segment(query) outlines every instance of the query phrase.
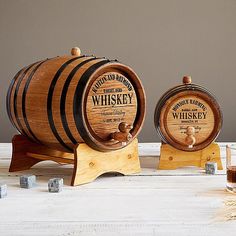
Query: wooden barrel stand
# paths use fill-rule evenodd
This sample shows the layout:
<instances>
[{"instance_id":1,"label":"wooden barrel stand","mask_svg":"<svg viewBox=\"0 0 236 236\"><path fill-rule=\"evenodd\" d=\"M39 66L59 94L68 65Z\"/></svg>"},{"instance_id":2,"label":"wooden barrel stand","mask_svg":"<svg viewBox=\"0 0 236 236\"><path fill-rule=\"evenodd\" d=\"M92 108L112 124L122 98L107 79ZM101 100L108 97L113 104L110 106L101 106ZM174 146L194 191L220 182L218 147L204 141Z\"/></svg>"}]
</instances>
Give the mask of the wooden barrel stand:
<instances>
[{"instance_id":1,"label":"wooden barrel stand","mask_svg":"<svg viewBox=\"0 0 236 236\"><path fill-rule=\"evenodd\" d=\"M175 169L186 166L194 166L202 168L205 168L205 163L209 161L218 163L217 164L218 170L223 170L222 164L220 156L220 148L218 144L214 143L213 143L201 150L190 152L179 150L175 148L168 144L161 144L160 159L159 166L156 168L159 169L168 170Z\"/></svg>"},{"instance_id":2,"label":"wooden barrel stand","mask_svg":"<svg viewBox=\"0 0 236 236\"><path fill-rule=\"evenodd\" d=\"M130 145L118 150L107 152L100 152L93 149L84 143L78 144L74 149L74 153L68 153L55 150L31 141L26 137L22 135L14 135L12 142L13 147L12 154L12 158L9 170L10 172L20 171L30 169L34 165L42 161L49 160L59 163L72 164L73 166L73 173L71 181L71 186L79 185L91 182L101 175L108 172L117 172L125 175L137 173L141 171L138 155L138 140L134 139Z\"/></svg>"},{"instance_id":3,"label":"wooden barrel stand","mask_svg":"<svg viewBox=\"0 0 236 236\"><path fill-rule=\"evenodd\" d=\"M222 170L222 165L220 157L220 149L218 144L214 143L221 129L222 125L223 117L220 106L215 97L208 90L201 86L196 84L193 84L190 76L184 76L182 84L168 90L160 99L157 104L155 112L154 121L157 130L163 142L161 149L161 154L160 158L159 169L174 169L185 166L195 166L204 168L207 161L217 162L219 170Z\"/></svg>"}]
</instances>

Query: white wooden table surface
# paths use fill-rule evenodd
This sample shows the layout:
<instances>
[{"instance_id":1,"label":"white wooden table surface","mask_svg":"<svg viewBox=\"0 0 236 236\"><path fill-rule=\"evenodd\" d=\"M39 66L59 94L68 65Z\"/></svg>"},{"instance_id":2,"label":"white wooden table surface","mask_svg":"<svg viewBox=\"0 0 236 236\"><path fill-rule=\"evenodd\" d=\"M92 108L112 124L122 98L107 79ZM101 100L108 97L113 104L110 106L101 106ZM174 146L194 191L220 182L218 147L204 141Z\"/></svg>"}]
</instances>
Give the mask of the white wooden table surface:
<instances>
[{"instance_id":1,"label":"white wooden table surface","mask_svg":"<svg viewBox=\"0 0 236 236\"><path fill-rule=\"evenodd\" d=\"M139 148L142 172L133 176L126 176L107 174L99 178L93 183L76 187L69 187L70 178L72 171L71 166L59 165L52 162L41 162L28 171L11 173L8 172L11 154L11 144L0 144L0 182L8 184L8 196L0 200L0 236L56 235L65 236L84 235L88 236L99 235L111 236L116 235L178 235L182 236L189 235L197 236L204 235L236 235L236 196L225 191L225 171L219 171L213 176L206 175L203 170L195 168L182 168L174 171L156 170L160 148L160 144L154 143L139 144ZM23 173L31 173L37 175L38 187L31 189L19 189L19 176ZM65 186L61 193L47 193L47 180L53 177L64 177ZM225 163L225 143L220 143L223 163Z\"/></svg>"}]
</instances>

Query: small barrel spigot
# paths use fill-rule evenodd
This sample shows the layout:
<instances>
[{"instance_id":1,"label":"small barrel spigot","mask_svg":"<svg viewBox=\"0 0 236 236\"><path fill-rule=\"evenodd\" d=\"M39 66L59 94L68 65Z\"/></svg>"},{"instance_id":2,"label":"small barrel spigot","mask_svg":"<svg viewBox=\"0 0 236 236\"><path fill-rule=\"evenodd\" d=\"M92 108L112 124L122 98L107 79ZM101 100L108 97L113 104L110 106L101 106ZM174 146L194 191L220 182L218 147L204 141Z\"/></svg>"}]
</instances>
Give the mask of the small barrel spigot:
<instances>
[{"instance_id":1,"label":"small barrel spigot","mask_svg":"<svg viewBox=\"0 0 236 236\"><path fill-rule=\"evenodd\" d=\"M194 135L195 135L195 128L191 126L188 126L186 132L187 138L186 136L185 141L188 146L188 148L193 148L193 145L196 143L196 139Z\"/></svg>"}]
</instances>

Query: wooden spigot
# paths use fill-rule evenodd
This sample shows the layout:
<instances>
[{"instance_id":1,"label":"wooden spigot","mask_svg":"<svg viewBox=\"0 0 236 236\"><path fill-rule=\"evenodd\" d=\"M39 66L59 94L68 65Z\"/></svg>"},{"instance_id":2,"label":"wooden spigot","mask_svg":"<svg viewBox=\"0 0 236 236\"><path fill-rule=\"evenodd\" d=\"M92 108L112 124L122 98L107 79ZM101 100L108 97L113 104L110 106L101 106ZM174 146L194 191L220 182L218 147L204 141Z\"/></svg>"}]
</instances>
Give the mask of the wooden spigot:
<instances>
[{"instance_id":1,"label":"wooden spigot","mask_svg":"<svg viewBox=\"0 0 236 236\"><path fill-rule=\"evenodd\" d=\"M196 138L194 137L195 133L195 128L191 126L188 126L186 132L187 138L186 136L185 141L188 146L188 148L193 148L193 146L196 142Z\"/></svg>"},{"instance_id":2,"label":"wooden spigot","mask_svg":"<svg viewBox=\"0 0 236 236\"><path fill-rule=\"evenodd\" d=\"M131 133L130 135L130 130L133 129L133 126L128 124L125 122L121 122L118 127L119 131L120 132L117 132L111 133L111 139L116 140L122 143L122 145L126 145L126 142L129 141L132 137Z\"/></svg>"},{"instance_id":3,"label":"wooden spigot","mask_svg":"<svg viewBox=\"0 0 236 236\"><path fill-rule=\"evenodd\" d=\"M71 50L71 55L74 56L80 56L81 55L81 51L79 47L73 47Z\"/></svg>"}]
</instances>

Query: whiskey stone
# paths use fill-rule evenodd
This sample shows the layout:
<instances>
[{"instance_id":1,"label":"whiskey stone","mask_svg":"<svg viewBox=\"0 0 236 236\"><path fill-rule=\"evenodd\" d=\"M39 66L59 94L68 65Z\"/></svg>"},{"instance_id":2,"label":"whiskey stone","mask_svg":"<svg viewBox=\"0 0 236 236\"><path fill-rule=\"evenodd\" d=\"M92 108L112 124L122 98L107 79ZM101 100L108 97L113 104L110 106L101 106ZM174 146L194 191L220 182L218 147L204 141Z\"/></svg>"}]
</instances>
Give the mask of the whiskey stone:
<instances>
[{"instance_id":1,"label":"whiskey stone","mask_svg":"<svg viewBox=\"0 0 236 236\"><path fill-rule=\"evenodd\" d=\"M0 184L0 198L3 198L7 196L7 185L6 184L2 184L1 186Z\"/></svg>"},{"instance_id":2,"label":"whiskey stone","mask_svg":"<svg viewBox=\"0 0 236 236\"><path fill-rule=\"evenodd\" d=\"M56 193L62 191L63 183L63 179L61 178L53 178L49 180L48 185L48 191L51 192Z\"/></svg>"},{"instance_id":3,"label":"whiskey stone","mask_svg":"<svg viewBox=\"0 0 236 236\"><path fill-rule=\"evenodd\" d=\"M36 186L36 176L34 175L22 175L24 176L20 176L20 186L21 188L25 188L29 189Z\"/></svg>"},{"instance_id":4,"label":"whiskey stone","mask_svg":"<svg viewBox=\"0 0 236 236\"><path fill-rule=\"evenodd\" d=\"M214 175L216 173L217 167L217 163L215 162L208 162L205 164L205 168L206 174Z\"/></svg>"}]
</instances>

